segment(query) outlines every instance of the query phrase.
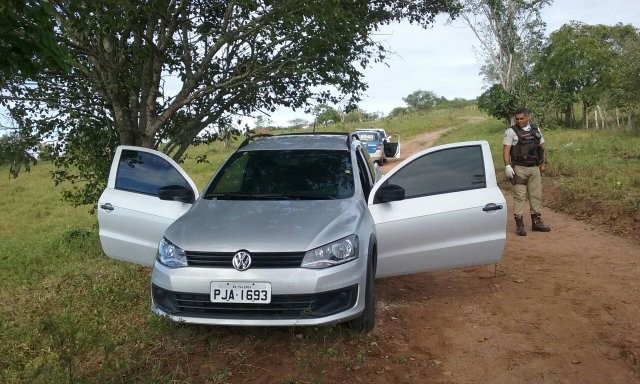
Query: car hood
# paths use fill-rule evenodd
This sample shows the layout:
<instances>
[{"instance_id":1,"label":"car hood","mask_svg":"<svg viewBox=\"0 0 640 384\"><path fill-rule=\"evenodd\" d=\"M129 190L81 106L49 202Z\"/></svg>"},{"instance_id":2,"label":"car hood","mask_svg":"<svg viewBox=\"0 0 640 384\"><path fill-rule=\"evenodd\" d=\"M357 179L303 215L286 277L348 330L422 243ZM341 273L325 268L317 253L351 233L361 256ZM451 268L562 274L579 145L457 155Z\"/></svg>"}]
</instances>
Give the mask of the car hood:
<instances>
[{"instance_id":1,"label":"car hood","mask_svg":"<svg viewBox=\"0 0 640 384\"><path fill-rule=\"evenodd\" d=\"M336 200L262 200L258 201L240 200L200 200L184 215L173 223L165 232L165 237L174 244L188 251L221 252L235 252L242 249L252 252L302 252L318 247L355 233L363 214L365 203L352 198Z\"/></svg>"}]
</instances>

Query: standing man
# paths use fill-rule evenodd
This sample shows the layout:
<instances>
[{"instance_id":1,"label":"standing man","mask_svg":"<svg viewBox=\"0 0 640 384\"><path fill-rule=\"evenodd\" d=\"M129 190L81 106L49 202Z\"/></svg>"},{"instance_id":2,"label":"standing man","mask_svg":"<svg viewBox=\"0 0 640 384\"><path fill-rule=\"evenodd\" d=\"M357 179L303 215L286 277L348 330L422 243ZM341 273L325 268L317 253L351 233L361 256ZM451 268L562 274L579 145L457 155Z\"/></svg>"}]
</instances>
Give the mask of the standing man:
<instances>
[{"instance_id":1,"label":"standing man","mask_svg":"<svg viewBox=\"0 0 640 384\"><path fill-rule=\"evenodd\" d=\"M550 228L543 223L541 219L542 180L541 174L545 172L546 156L544 148L544 139L540 130L535 124L529 123L530 113L526 108L520 108L515 111L515 124L505 130L503 144L503 158L505 165L505 175L510 179L513 186L514 216L516 223L516 228L518 236L526 236L523 220L523 212L526 199L528 194L533 231L549 232Z\"/></svg>"}]
</instances>

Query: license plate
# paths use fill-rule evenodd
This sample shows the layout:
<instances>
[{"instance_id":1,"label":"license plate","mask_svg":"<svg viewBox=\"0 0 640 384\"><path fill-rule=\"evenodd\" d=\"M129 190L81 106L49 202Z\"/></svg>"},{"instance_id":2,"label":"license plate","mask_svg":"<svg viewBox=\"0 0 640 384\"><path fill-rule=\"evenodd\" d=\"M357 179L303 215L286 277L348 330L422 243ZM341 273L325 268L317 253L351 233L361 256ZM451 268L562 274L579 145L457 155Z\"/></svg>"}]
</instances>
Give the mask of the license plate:
<instances>
[{"instance_id":1,"label":"license plate","mask_svg":"<svg viewBox=\"0 0 640 384\"><path fill-rule=\"evenodd\" d=\"M228 282L211 282L211 302L222 303L246 303L267 304L271 302L271 284L267 282L241 282L232 281Z\"/></svg>"}]
</instances>

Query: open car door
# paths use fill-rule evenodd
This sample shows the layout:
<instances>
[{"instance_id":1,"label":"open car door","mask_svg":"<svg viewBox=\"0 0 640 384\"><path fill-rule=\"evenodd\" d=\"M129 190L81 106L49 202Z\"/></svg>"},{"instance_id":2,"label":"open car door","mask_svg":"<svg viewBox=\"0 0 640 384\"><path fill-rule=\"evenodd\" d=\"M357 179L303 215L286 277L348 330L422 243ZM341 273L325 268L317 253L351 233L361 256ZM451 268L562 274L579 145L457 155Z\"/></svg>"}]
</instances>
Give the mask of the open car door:
<instances>
[{"instance_id":1,"label":"open car door","mask_svg":"<svg viewBox=\"0 0 640 384\"><path fill-rule=\"evenodd\" d=\"M384 153L387 158L400 158L401 153L400 136L399 134L389 134L384 141Z\"/></svg>"},{"instance_id":2,"label":"open car door","mask_svg":"<svg viewBox=\"0 0 640 384\"><path fill-rule=\"evenodd\" d=\"M100 198L97 205L100 238L103 250L108 257L146 265L153 265L159 242L166 228L189 209L198 197L197 187L184 171L171 158L160 152L146 148L127 146L119 146L117 150L111 167L107 185Z\"/></svg>"},{"instance_id":3,"label":"open car door","mask_svg":"<svg viewBox=\"0 0 640 384\"><path fill-rule=\"evenodd\" d=\"M485 141L450 144L426 149L408 158L383 177L372 189L368 203L375 224L378 243L378 263L376 277L381 277L458 267L494 263L502 257L506 236L506 200L497 185L489 144Z\"/></svg>"}]
</instances>

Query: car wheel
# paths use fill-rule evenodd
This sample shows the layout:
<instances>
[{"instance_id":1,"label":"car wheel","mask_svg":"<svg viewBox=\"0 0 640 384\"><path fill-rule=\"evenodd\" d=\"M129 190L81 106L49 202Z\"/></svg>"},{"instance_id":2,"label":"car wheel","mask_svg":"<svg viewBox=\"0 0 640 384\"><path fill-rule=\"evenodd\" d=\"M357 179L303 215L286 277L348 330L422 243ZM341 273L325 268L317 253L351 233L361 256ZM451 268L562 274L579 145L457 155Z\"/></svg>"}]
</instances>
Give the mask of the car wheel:
<instances>
[{"instance_id":1,"label":"car wheel","mask_svg":"<svg viewBox=\"0 0 640 384\"><path fill-rule=\"evenodd\" d=\"M367 332L372 330L375 325L375 303L374 280L374 270L373 255L368 259L365 293L365 307L361 315L349 322L349 327L354 330L362 332Z\"/></svg>"}]
</instances>

